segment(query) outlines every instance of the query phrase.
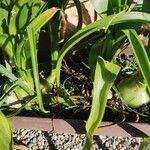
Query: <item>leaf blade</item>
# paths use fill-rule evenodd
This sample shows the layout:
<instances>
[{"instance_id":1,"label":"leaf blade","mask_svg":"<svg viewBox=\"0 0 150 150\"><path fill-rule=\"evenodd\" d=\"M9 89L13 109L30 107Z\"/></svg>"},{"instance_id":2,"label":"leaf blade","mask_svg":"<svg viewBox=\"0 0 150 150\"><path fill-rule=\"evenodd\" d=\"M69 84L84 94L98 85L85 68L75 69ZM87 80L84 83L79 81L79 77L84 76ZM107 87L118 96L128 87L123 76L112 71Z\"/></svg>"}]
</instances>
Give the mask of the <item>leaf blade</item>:
<instances>
[{"instance_id":1,"label":"leaf blade","mask_svg":"<svg viewBox=\"0 0 150 150\"><path fill-rule=\"evenodd\" d=\"M66 42L61 50L59 54L59 57L57 62L56 71L57 71L56 82L56 83L59 88L60 82L60 76L61 64L64 57L70 50L76 44L85 37L98 30L99 29L100 29L107 26L110 22L110 25L111 25L128 22L129 23L133 22L137 23L137 22L141 23L145 23L145 22L149 23L150 21L150 14L138 12L122 12L124 13L120 13L120 15L112 15L99 20L91 24L79 31ZM112 20L113 16L115 18ZM111 24L110 21L110 19L111 20Z\"/></svg>"},{"instance_id":2,"label":"leaf blade","mask_svg":"<svg viewBox=\"0 0 150 150\"><path fill-rule=\"evenodd\" d=\"M143 76L145 80L147 87L150 93L150 64L148 56L144 47L136 32L134 31L136 30L131 29L133 30L125 30L123 31L126 35L129 41L131 46L134 53L140 69Z\"/></svg>"},{"instance_id":3,"label":"leaf blade","mask_svg":"<svg viewBox=\"0 0 150 150\"><path fill-rule=\"evenodd\" d=\"M0 149L3 150L12 150L12 133L10 125L7 119L1 111L0 112Z\"/></svg>"},{"instance_id":4,"label":"leaf blade","mask_svg":"<svg viewBox=\"0 0 150 150\"><path fill-rule=\"evenodd\" d=\"M120 67L116 65L113 63L105 61L102 57L99 56L97 60L96 68L95 72L94 81L93 86L94 84L93 95L92 106L90 115L86 124L87 139L86 142L84 149L86 150L88 147L88 149L92 147L92 138L95 131L99 125L102 120L105 111L107 100L107 96L111 88L116 77L120 70Z\"/></svg>"}]
</instances>

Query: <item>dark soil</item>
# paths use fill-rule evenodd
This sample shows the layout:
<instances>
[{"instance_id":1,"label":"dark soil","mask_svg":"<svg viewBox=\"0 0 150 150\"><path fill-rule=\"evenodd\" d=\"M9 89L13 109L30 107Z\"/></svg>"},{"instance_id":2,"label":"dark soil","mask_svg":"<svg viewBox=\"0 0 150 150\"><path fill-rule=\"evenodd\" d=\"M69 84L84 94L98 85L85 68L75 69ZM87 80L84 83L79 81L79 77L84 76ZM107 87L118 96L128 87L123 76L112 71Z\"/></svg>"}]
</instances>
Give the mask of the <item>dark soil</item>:
<instances>
[{"instance_id":1,"label":"dark soil","mask_svg":"<svg viewBox=\"0 0 150 150\"><path fill-rule=\"evenodd\" d=\"M76 119L83 120L87 120L89 115L92 101L92 83L90 75L90 70L87 66L88 62L88 57L93 41L87 41L92 37L88 37L83 41L81 41L81 46L73 48L72 53L68 54L65 58L62 65L61 78L61 84L63 85L65 94L60 95L65 98L69 98L71 102L71 106L67 106L60 103L55 102L52 104L49 97L54 97L58 96L57 89L52 89L51 93L47 93L49 94L43 98L46 103L45 108L50 111L50 113L44 114L39 112L38 110L34 109L31 111L22 110L18 115L25 116L46 117L55 118ZM112 99L108 100L107 106L103 120L106 121L114 121L118 122L122 121L135 122L150 122L150 103L137 109L132 109L125 106L117 96L113 93ZM49 54L46 50L51 48L49 44L45 45L43 46L39 46L40 50L38 55L39 57L39 68L42 73L43 71L46 78L48 73L49 75L50 70L49 66L50 62L50 58ZM133 55L129 49L125 49L119 56L116 61L123 67L132 61ZM48 40L44 40L47 35L43 34L40 39L41 39L41 43L48 43L50 42ZM118 82L128 75L121 73L116 81ZM136 68L130 68L132 69L127 71L132 71L136 74ZM78 99L78 96L83 97ZM10 112L6 112L7 115ZM94 34L90 36L94 36ZM69 93L68 95L65 93Z\"/></svg>"}]
</instances>

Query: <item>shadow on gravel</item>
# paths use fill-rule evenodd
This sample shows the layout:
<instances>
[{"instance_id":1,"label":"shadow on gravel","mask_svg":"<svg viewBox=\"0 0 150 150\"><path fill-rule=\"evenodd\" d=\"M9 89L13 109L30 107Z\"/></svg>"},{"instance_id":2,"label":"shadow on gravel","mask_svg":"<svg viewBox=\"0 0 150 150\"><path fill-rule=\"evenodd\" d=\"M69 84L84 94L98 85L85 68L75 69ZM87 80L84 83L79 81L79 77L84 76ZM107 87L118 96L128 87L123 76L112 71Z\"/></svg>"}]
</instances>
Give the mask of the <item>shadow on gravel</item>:
<instances>
[{"instance_id":1,"label":"shadow on gravel","mask_svg":"<svg viewBox=\"0 0 150 150\"><path fill-rule=\"evenodd\" d=\"M149 136L137 128L133 126L130 124L124 122L120 124L117 125L119 126L123 129L133 137L147 137Z\"/></svg>"},{"instance_id":2,"label":"shadow on gravel","mask_svg":"<svg viewBox=\"0 0 150 150\"><path fill-rule=\"evenodd\" d=\"M42 133L44 133L45 140L46 138L49 145L49 150L57 150L53 142L52 141L51 136L49 136L49 135L46 131Z\"/></svg>"},{"instance_id":3,"label":"shadow on gravel","mask_svg":"<svg viewBox=\"0 0 150 150\"><path fill-rule=\"evenodd\" d=\"M109 149L106 149L102 141L99 136L94 135L96 136L93 137L93 139L97 145L99 149L107 150Z\"/></svg>"}]
</instances>

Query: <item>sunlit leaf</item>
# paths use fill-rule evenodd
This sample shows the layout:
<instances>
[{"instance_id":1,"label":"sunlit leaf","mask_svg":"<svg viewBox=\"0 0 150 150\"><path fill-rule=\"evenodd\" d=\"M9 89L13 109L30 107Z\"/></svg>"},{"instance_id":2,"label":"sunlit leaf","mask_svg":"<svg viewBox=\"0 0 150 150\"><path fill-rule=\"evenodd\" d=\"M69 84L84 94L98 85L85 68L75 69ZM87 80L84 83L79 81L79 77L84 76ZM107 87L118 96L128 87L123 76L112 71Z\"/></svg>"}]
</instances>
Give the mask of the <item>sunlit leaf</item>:
<instances>
[{"instance_id":1,"label":"sunlit leaf","mask_svg":"<svg viewBox=\"0 0 150 150\"><path fill-rule=\"evenodd\" d=\"M27 28L28 39L29 39L30 50L32 65L33 73L35 84L36 91L39 105L41 111L46 112L44 109L42 98L42 95L40 87L39 74L38 65L37 50L37 46L36 41L35 34L37 34L41 28L43 26L54 16L59 9L55 8L50 8L52 9L49 9L44 12L35 19L31 23Z\"/></svg>"},{"instance_id":2,"label":"sunlit leaf","mask_svg":"<svg viewBox=\"0 0 150 150\"><path fill-rule=\"evenodd\" d=\"M94 79L94 83L93 96L91 112L87 122L86 125L87 138L86 143L84 149L86 150L91 148L92 146L92 138L95 131L100 124L102 120L105 110L107 101L107 97L112 86L120 70L120 67L116 65L115 64L104 60L103 58L99 57L98 56L96 67Z\"/></svg>"},{"instance_id":3,"label":"sunlit leaf","mask_svg":"<svg viewBox=\"0 0 150 150\"><path fill-rule=\"evenodd\" d=\"M33 95L34 92L26 86L26 85L22 80L18 78L4 67L4 66L0 64L0 74L4 75L12 81L14 82L18 82L16 83L25 91L30 95Z\"/></svg>"},{"instance_id":4,"label":"sunlit leaf","mask_svg":"<svg viewBox=\"0 0 150 150\"><path fill-rule=\"evenodd\" d=\"M146 138L144 140L140 145L139 150L148 150L150 147L150 137Z\"/></svg>"},{"instance_id":5,"label":"sunlit leaf","mask_svg":"<svg viewBox=\"0 0 150 150\"><path fill-rule=\"evenodd\" d=\"M4 32L8 29L6 28L7 26L8 21L7 23L7 21L8 13L5 9L1 8L0 9L0 34L6 33Z\"/></svg>"},{"instance_id":6,"label":"sunlit leaf","mask_svg":"<svg viewBox=\"0 0 150 150\"><path fill-rule=\"evenodd\" d=\"M114 15L106 17L95 22L91 24L79 31L66 42L61 50L59 54L59 58L57 64L57 69L56 67L57 73L57 78L56 76L57 86L61 85L60 84L60 76L61 64L64 57L71 49L76 44L84 38L101 28L106 27L109 25L107 24L111 25L127 23L130 24L131 22L140 23L150 23L150 14L143 13L139 12L125 12L118 15ZM128 28L132 28L132 26L128 26Z\"/></svg>"},{"instance_id":7,"label":"sunlit leaf","mask_svg":"<svg viewBox=\"0 0 150 150\"><path fill-rule=\"evenodd\" d=\"M7 119L1 111L0 112L0 149L3 150L12 150L12 133L10 125Z\"/></svg>"},{"instance_id":8,"label":"sunlit leaf","mask_svg":"<svg viewBox=\"0 0 150 150\"><path fill-rule=\"evenodd\" d=\"M144 47L141 40L139 38L135 30L124 30L124 32L128 38L129 41L133 51L135 55L136 59L141 71L143 76L145 80L145 82L149 91L150 94L150 62L148 56Z\"/></svg>"},{"instance_id":9,"label":"sunlit leaf","mask_svg":"<svg viewBox=\"0 0 150 150\"><path fill-rule=\"evenodd\" d=\"M109 0L91 0L91 2L94 7L94 8L99 14L106 13L108 9Z\"/></svg>"},{"instance_id":10,"label":"sunlit leaf","mask_svg":"<svg viewBox=\"0 0 150 150\"><path fill-rule=\"evenodd\" d=\"M16 1L11 11L10 19L9 28L9 34L12 35L16 35L18 30L19 30L18 27L24 26L24 25L26 22L28 18L28 11L24 11L24 14L21 15L24 15L20 17L26 17L24 18L23 19L18 16L18 15L22 14L20 12L24 5L30 1L28 0L19 0L17 1ZM27 6L26 9L28 9ZM19 19L20 21L17 20ZM21 24L18 24L19 23Z\"/></svg>"}]
</instances>

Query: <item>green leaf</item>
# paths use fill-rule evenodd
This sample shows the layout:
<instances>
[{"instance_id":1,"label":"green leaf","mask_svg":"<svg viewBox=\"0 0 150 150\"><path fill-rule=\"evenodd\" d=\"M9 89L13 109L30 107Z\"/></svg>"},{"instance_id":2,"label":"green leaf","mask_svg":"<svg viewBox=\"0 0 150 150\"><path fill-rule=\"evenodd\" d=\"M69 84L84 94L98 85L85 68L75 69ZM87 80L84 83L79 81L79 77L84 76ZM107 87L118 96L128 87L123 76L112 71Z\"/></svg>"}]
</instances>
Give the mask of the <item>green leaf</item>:
<instances>
[{"instance_id":1,"label":"green leaf","mask_svg":"<svg viewBox=\"0 0 150 150\"><path fill-rule=\"evenodd\" d=\"M3 104L7 99L10 93L14 91L17 87L18 86L17 81L16 82L12 82L14 83L6 90L5 91L1 97L0 98L0 109Z\"/></svg>"},{"instance_id":2,"label":"green leaf","mask_svg":"<svg viewBox=\"0 0 150 150\"><path fill-rule=\"evenodd\" d=\"M0 0L2 1L2 5L3 4L8 7L5 8L8 8L13 5L16 0Z\"/></svg>"},{"instance_id":3,"label":"green leaf","mask_svg":"<svg viewBox=\"0 0 150 150\"><path fill-rule=\"evenodd\" d=\"M7 21L8 15L8 11L4 10L6 9L0 8L0 34L6 33L5 32L7 29Z\"/></svg>"},{"instance_id":4,"label":"green leaf","mask_svg":"<svg viewBox=\"0 0 150 150\"><path fill-rule=\"evenodd\" d=\"M78 14L78 24L76 29L77 31L82 28L83 18L81 5L79 0L73 0L76 6Z\"/></svg>"},{"instance_id":5,"label":"green leaf","mask_svg":"<svg viewBox=\"0 0 150 150\"><path fill-rule=\"evenodd\" d=\"M142 8L142 12L150 13L150 8L149 10L150 2L149 0L142 0L143 2Z\"/></svg>"},{"instance_id":6,"label":"green leaf","mask_svg":"<svg viewBox=\"0 0 150 150\"><path fill-rule=\"evenodd\" d=\"M38 33L36 32L39 31L43 25L44 26L49 20L50 22L50 20L56 13L56 12L60 10L60 9L54 7L52 8L51 8L45 11L37 17L35 18L37 19L35 19L29 24L27 28L28 28L28 31L31 27L34 31L34 33Z\"/></svg>"},{"instance_id":7,"label":"green leaf","mask_svg":"<svg viewBox=\"0 0 150 150\"><path fill-rule=\"evenodd\" d=\"M42 13L44 9L47 4L48 3L41 0L35 0L37 1L34 0L34 2L31 9L32 9L32 13L31 18L32 21L35 17L40 16L38 15Z\"/></svg>"},{"instance_id":8,"label":"green leaf","mask_svg":"<svg viewBox=\"0 0 150 150\"><path fill-rule=\"evenodd\" d=\"M90 67L90 71L92 76L92 79L94 79L94 74L96 66L97 61L97 57L99 56L103 57L103 53L102 55L103 51L102 53L103 48L103 44L105 39L101 39L97 41L96 41L92 47L89 54L88 62Z\"/></svg>"},{"instance_id":9,"label":"green leaf","mask_svg":"<svg viewBox=\"0 0 150 150\"><path fill-rule=\"evenodd\" d=\"M26 86L26 84L20 79L19 79L13 74L4 67L4 66L0 64L0 74L2 74L9 78L11 81L16 82L17 82L18 85L31 96L32 94L33 96L34 92Z\"/></svg>"},{"instance_id":10,"label":"green leaf","mask_svg":"<svg viewBox=\"0 0 150 150\"><path fill-rule=\"evenodd\" d=\"M13 57L14 53L13 54L14 47L12 41L12 37L8 37L7 35L1 34L0 35L0 46L2 49L5 55L8 56L12 61Z\"/></svg>"},{"instance_id":11,"label":"green leaf","mask_svg":"<svg viewBox=\"0 0 150 150\"><path fill-rule=\"evenodd\" d=\"M7 119L1 111L0 112L0 149L3 150L12 150L12 131L9 123Z\"/></svg>"},{"instance_id":12,"label":"green leaf","mask_svg":"<svg viewBox=\"0 0 150 150\"><path fill-rule=\"evenodd\" d=\"M149 91L150 94L150 62L148 56L144 47L141 40L139 38L135 30L131 29L132 30L123 30L123 31L126 35L129 41L131 46L136 58L136 60L138 64L142 74L145 80L145 82Z\"/></svg>"},{"instance_id":13,"label":"green leaf","mask_svg":"<svg viewBox=\"0 0 150 150\"><path fill-rule=\"evenodd\" d=\"M87 138L86 143L84 149L90 149L92 146L92 138L95 131L100 124L102 120L105 110L107 101L107 97L112 86L121 68L113 63L106 61L101 57L98 57L96 67L94 79L93 99L92 104L91 112L87 122L86 125Z\"/></svg>"},{"instance_id":14,"label":"green leaf","mask_svg":"<svg viewBox=\"0 0 150 150\"><path fill-rule=\"evenodd\" d=\"M28 39L29 39L30 50L32 65L33 73L37 95L39 106L41 111L46 112L44 109L42 98L42 95L40 87L39 74L38 65L37 50L36 37L37 33L41 28L43 26L54 16L59 9L52 7L54 8L49 9L44 12L31 22L27 28Z\"/></svg>"},{"instance_id":15,"label":"green leaf","mask_svg":"<svg viewBox=\"0 0 150 150\"><path fill-rule=\"evenodd\" d=\"M99 20L91 24L79 31L66 42L62 48L59 54L59 58L57 62L56 71L57 69L57 74L56 78L57 86L61 85L60 84L60 76L61 64L64 57L71 49L76 44L84 38L91 34L92 33L98 30L98 29L102 29L103 27L107 27L109 23L109 25L111 25L127 23L129 24L134 22L135 24L138 23L150 23L150 14L143 13L139 12L124 12L117 15L112 15ZM128 28L130 27L129 25ZM132 26L131 27L132 29Z\"/></svg>"},{"instance_id":16,"label":"green leaf","mask_svg":"<svg viewBox=\"0 0 150 150\"><path fill-rule=\"evenodd\" d=\"M93 4L95 11L96 9L96 12L100 14L106 12L108 7L109 0L91 0L92 6Z\"/></svg>"},{"instance_id":17,"label":"green leaf","mask_svg":"<svg viewBox=\"0 0 150 150\"><path fill-rule=\"evenodd\" d=\"M114 1L110 0L91 0L91 2L94 7L94 8L98 14L99 14L103 17L109 15L110 15L121 12L123 10L126 8L126 0L114 0L116 1L112 0Z\"/></svg>"},{"instance_id":18,"label":"green leaf","mask_svg":"<svg viewBox=\"0 0 150 150\"><path fill-rule=\"evenodd\" d=\"M16 35L19 29L18 30L18 26L22 25L21 26L25 23L22 23L25 21L26 23L26 19L28 18L27 14L28 16L27 7L24 13L26 14L22 14L20 13L22 12L20 12L22 8L24 5L25 4L29 2L29 0L17 0L14 5L11 11L10 21L9 26L9 34L12 35ZM22 16L26 18L20 18L18 15L21 15L19 14L24 15ZM21 19L20 21L17 19ZM18 24L19 22L20 24L20 25Z\"/></svg>"},{"instance_id":19,"label":"green leaf","mask_svg":"<svg viewBox=\"0 0 150 150\"><path fill-rule=\"evenodd\" d=\"M108 34L104 36L106 37L104 37L95 42L92 47L90 51L89 56L88 62L90 66L91 76L92 74L92 80L94 77L95 68L97 61L97 57L100 56L106 60L109 61L113 61L114 57L115 59L116 54L118 54L118 49L119 51L122 44L123 44L126 38L127 37L123 34L116 34L117 38L113 38L110 33L106 33Z\"/></svg>"},{"instance_id":20,"label":"green leaf","mask_svg":"<svg viewBox=\"0 0 150 150\"><path fill-rule=\"evenodd\" d=\"M150 137L146 138L144 140L140 145L139 150L148 150L150 147Z\"/></svg>"},{"instance_id":21,"label":"green leaf","mask_svg":"<svg viewBox=\"0 0 150 150\"><path fill-rule=\"evenodd\" d=\"M31 17L31 13L32 5L29 3L24 4L20 9L19 7L19 9L16 20L16 27L18 31L19 31L25 28L26 26L29 22Z\"/></svg>"}]
</instances>

